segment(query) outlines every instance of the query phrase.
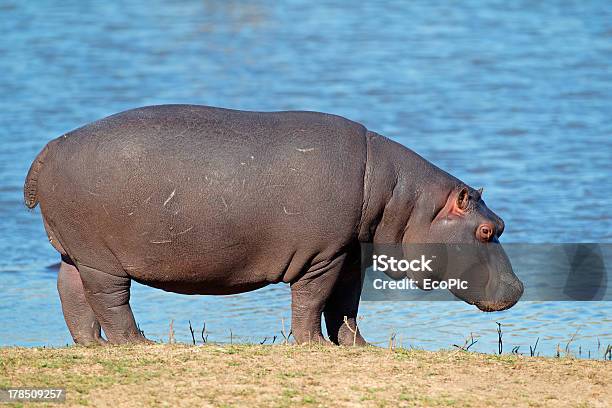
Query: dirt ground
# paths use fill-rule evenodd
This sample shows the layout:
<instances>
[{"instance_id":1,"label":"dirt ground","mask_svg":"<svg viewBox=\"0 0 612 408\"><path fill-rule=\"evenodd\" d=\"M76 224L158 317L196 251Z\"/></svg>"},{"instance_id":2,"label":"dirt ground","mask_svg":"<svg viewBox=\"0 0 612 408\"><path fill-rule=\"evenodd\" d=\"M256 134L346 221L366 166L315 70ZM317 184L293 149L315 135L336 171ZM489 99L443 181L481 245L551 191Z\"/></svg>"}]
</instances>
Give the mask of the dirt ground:
<instances>
[{"instance_id":1,"label":"dirt ground","mask_svg":"<svg viewBox=\"0 0 612 408\"><path fill-rule=\"evenodd\" d=\"M461 351L426 352L420 350L281 345L272 346L207 344L203 346L161 345L106 347L71 347L55 349L27 348L0 348L0 388L17 387L62 387L66 389L67 401L59 406L121 407L126 406L192 407L205 406L258 406L262 407L319 406L449 406L466 407L503 406L556 407L563 406L586 407L612 407L612 363L604 361L480 354ZM32 403L38 407L46 404Z\"/></svg>"}]
</instances>

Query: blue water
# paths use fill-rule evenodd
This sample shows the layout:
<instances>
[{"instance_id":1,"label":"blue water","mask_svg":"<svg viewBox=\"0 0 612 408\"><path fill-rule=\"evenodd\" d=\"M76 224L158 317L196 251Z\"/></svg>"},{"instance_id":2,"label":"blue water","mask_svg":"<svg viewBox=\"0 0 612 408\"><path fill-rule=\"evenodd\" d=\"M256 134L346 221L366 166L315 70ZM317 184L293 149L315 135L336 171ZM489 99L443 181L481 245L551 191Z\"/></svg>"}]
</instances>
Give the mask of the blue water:
<instances>
[{"instance_id":1,"label":"blue water","mask_svg":"<svg viewBox=\"0 0 612 408\"><path fill-rule=\"evenodd\" d=\"M71 341L62 317L55 285L57 255L47 242L38 211L30 212L22 205L22 183L31 161L48 140L76 127L118 111L149 104L192 103L255 110L313 109L343 115L402 143L475 187L485 186L487 204L506 220L505 242L612 242L612 9L607 1L571 2L544 1L540 2L469 1L461 3L413 1L326 2L288 1L279 6L275 1L136 1L123 5L84 1L65 2L1 0L0 11L0 253L0 345L63 345ZM517 345L522 353L540 337L538 351L550 355L577 333L570 350L600 357L604 346L612 341L611 302L521 302L509 311L488 315L460 302L366 302L361 305L361 329L368 340L385 345L392 334L405 346L438 349L461 343L472 332L481 339L471 350L490 352L497 350L496 321L502 323L506 351ZM132 302L137 320L150 339L167 340L169 322L173 319L178 340L190 341L187 319L199 329L206 320L210 341L229 341L231 329L234 341L258 341L280 334L281 321L290 321L288 287L275 286L243 295L223 297L182 296L134 285Z\"/></svg>"}]
</instances>

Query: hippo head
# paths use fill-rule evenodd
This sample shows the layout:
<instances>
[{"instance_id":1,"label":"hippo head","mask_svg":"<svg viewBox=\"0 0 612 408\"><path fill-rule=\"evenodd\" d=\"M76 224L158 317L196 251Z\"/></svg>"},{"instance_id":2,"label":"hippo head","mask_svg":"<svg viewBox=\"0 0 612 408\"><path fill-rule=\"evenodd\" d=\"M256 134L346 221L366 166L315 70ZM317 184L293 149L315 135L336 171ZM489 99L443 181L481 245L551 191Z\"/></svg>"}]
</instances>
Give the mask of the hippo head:
<instances>
[{"instance_id":1,"label":"hippo head","mask_svg":"<svg viewBox=\"0 0 612 408\"><path fill-rule=\"evenodd\" d=\"M523 285L513 272L511 264L499 241L504 229L504 222L486 206L481 197L482 190L475 190L464 185L459 185L451 191L446 198L439 201L439 205L419 227L407 227L402 239L404 250L404 257L417 255L417 252L426 253L433 258L435 267L430 271L418 271L412 277L418 282L428 279L433 282L452 279L467 282L467 287L448 287L454 295L484 311L498 311L510 308L518 301L523 292Z\"/></svg>"}]
</instances>

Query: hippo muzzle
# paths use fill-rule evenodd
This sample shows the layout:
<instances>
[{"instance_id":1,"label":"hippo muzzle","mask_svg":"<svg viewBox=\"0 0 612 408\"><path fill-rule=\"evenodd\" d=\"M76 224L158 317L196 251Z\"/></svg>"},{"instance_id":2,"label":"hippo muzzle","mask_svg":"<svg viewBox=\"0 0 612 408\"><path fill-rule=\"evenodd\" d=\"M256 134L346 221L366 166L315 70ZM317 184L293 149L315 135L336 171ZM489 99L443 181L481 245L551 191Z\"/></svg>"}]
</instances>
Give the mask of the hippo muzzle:
<instances>
[{"instance_id":1,"label":"hippo muzzle","mask_svg":"<svg viewBox=\"0 0 612 408\"><path fill-rule=\"evenodd\" d=\"M450 259L452 267L449 273L454 276L458 273L462 280L468 281L468 288L464 290L452 290L453 294L470 304L474 305L483 311L489 312L506 310L516 304L522 295L524 290L523 284L514 273L510 261L499 241L493 243L468 245L462 246L461 251L453 254Z\"/></svg>"}]
</instances>

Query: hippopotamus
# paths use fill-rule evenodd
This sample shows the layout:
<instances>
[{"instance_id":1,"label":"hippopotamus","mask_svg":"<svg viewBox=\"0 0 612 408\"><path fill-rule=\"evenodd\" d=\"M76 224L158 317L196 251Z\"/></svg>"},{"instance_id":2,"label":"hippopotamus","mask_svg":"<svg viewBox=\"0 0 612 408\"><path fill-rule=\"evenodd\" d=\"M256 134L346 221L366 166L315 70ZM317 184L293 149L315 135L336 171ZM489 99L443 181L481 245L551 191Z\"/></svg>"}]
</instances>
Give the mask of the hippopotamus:
<instances>
[{"instance_id":1,"label":"hippopotamus","mask_svg":"<svg viewBox=\"0 0 612 408\"><path fill-rule=\"evenodd\" d=\"M330 341L340 345L366 345L356 324L363 279L360 266L361 243L459 242L498 245L505 223L486 206L479 192L403 146L341 116L308 111L250 112L195 105L162 105L133 109L101 119L51 140L36 157L24 181L25 206L32 208L39 204L49 242L62 255L57 284L66 324L76 344L147 342L136 323L129 303L131 281L182 294L228 295L249 291L282 282L291 285L291 330L297 343L326 342L321 327L323 314ZM462 299L485 311L504 310L515 304L524 290L503 250L479 268L488 284L487 297Z\"/></svg>"}]
</instances>

